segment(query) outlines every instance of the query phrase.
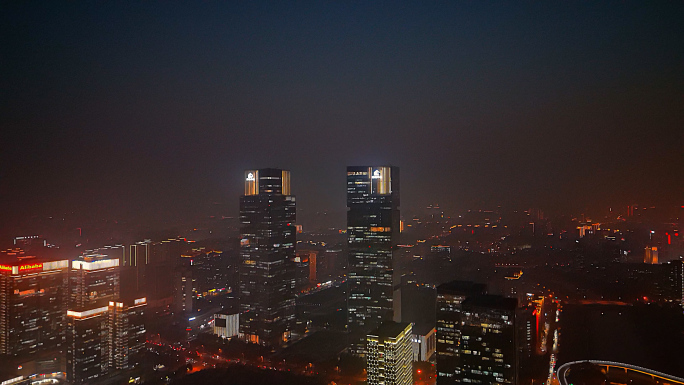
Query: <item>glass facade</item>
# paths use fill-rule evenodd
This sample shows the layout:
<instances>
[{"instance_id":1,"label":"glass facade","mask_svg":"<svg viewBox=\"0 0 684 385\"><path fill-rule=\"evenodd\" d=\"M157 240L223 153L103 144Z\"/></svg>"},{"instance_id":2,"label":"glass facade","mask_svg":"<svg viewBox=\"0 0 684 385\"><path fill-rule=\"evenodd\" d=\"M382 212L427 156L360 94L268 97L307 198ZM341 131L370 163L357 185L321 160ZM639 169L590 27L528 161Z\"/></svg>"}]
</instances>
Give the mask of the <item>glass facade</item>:
<instances>
[{"instance_id":1,"label":"glass facade","mask_svg":"<svg viewBox=\"0 0 684 385\"><path fill-rule=\"evenodd\" d=\"M273 347L280 346L288 340L294 319L295 270L296 218L296 202L294 196L285 194L290 192L289 171L277 169L246 170L245 176L246 194L240 198L241 245L240 252L241 262L239 270L240 276L240 337L245 341Z\"/></svg>"},{"instance_id":2,"label":"glass facade","mask_svg":"<svg viewBox=\"0 0 684 385\"><path fill-rule=\"evenodd\" d=\"M353 353L364 355L366 333L380 326L381 322L394 320L395 304L400 302L394 298L398 295L398 279L394 276L393 255L399 231L399 171L397 167L387 167L357 166L347 168L347 210L348 260L348 303L347 325L352 339L350 348Z\"/></svg>"},{"instance_id":3,"label":"glass facade","mask_svg":"<svg viewBox=\"0 0 684 385\"><path fill-rule=\"evenodd\" d=\"M466 383L481 384L515 384L517 379L517 362L516 317L517 299L483 294L485 286L464 282L453 282L438 286L437 309L437 385Z\"/></svg>"}]
</instances>

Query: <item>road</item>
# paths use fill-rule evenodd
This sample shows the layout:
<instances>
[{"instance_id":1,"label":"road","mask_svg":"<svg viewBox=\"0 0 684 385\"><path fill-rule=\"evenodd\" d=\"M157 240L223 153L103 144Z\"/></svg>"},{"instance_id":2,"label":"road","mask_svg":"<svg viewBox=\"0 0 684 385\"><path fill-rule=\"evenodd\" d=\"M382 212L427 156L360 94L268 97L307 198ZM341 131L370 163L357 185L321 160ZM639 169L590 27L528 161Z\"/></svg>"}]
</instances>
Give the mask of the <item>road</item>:
<instances>
[{"instance_id":1,"label":"road","mask_svg":"<svg viewBox=\"0 0 684 385\"><path fill-rule=\"evenodd\" d=\"M677 377L649 369L628 364L609 361L585 360L587 361L575 361L563 364L557 369L557 377L560 385L569 385L567 378L574 368L588 364L593 364L600 368L605 368L606 376L611 376L611 368L616 375L624 378L629 378L629 382L644 383L644 377L651 380L650 383L657 384L673 384L684 385L684 378Z\"/></svg>"}]
</instances>

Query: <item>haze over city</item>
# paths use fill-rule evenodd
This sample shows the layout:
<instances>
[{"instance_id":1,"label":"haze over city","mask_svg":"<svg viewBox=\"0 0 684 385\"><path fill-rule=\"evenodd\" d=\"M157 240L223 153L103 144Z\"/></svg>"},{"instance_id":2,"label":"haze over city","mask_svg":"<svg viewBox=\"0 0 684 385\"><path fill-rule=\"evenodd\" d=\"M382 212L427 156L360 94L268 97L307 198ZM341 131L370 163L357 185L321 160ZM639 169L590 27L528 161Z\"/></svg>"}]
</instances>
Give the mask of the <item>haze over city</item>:
<instances>
[{"instance_id":1,"label":"haze over city","mask_svg":"<svg viewBox=\"0 0 684 385\"><path fill-rule=\"evenodd\" d=\"M22 2L0 4L0 385L70 384L223 385L684 385L684 112L684 1L523 2L178 2Z\"/></svg>"},{"instance_id":2,"label":"haze over city","mask_svg":"<svg viewBox=\"0 0 684 385\"><path fill-rule=\"evenodd\" d=\"M137 222L190 218L209 214L212 201L224 204L222 215L236 215L242 170L251 167L284 167L293 171L293 192L300 198L301 219L322 226L340 226L344 220L344 166L351 164L393 164L403 167L403 209L414 210L436 203L453 210L481 206L542 207L549 211L575 213L621 205L681 204L683 188L680 168L683 144L681 96L684 83L682 5L678 2L628 2L588 3L328 3L320 4L141 3L109 4L7 3L2 11L2 143L2 168L4 227L27 216L75 211ZM329 223L316 223L312 216L325 210L333 215Z\"/></svg>"}]
</instances>

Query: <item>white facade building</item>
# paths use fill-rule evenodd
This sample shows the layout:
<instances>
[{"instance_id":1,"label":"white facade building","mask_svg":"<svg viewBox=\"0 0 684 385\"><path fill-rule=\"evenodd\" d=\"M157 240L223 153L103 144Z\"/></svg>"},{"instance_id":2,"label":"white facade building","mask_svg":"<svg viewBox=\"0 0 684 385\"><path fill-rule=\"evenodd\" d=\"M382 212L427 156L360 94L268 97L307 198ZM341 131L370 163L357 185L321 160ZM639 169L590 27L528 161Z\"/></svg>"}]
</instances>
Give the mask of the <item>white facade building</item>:
<instances>
[{"instance_id":1,"label":"white facade building","mask_svg":"<svg viewBox=\"0 0 684 385\"><path fill-rule=\"evenodd\" d=\"M239 313L229 314L219 314L214 315L214 334L223 338L231 338L238 335L239 331Z\"/></svg>"}]
</instances>

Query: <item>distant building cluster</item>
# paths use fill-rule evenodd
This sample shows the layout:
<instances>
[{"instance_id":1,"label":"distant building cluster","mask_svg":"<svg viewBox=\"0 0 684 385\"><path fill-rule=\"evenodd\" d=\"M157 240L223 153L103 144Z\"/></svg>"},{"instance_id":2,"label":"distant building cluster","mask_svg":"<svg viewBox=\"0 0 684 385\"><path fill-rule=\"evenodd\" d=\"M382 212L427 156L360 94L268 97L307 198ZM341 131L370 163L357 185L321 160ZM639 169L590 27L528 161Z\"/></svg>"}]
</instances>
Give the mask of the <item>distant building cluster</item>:
<instances>
[{"instance_id":1,"label":"distant building cluster","mask_svg":"<svg viewBox=\"0 0 684 385\"><path fill-rule=\"evenodd\" d=\"M12 359L11 383L30 379L31 373L63 373L71 384L128 381L154 345L179 350L180 343L213 336L213 343L236 343L263 352L306 354L310 357L348 354L364 361L368 385L407 385L424 381L420 367L434 370L436 384L513 384L532 382L531 368L539 367L540 356L549 361L547 383L552 383L558 350L561 300L578 304L624 305L642 302L684 307L684 242L677 223L668 222L657 227L641 221L654 213L655 209L630 206L627 216L614 215L602 221L574 217L559 227L540 210L473 210L450 218L437 204L428 206L424 215L403 221L400 215L400 175L398 166L348 166L346 172L346 228L311 233L297 223L297 199L292 193L290 171L277 168L249 169L244 173L244 194L239 197L239 218L235 218L230 239L217 240L209 236L213 230L193 228L191 233L207 235L202 243L178 236L98 247L67 258L41 236L14 237L13 248L0 252L0 354ZM307 346L306 341L323 341L324 348ZM614 293L602 289L607 284L619 287ZM563 286L564 298L551 289ZM181 365L193 365L197 353ZM581 275L584 285L575 281Z\"/></svg>"},{"instance_id":2,"label":"distant building cluster","mask_svg":"<svg viewBox=\"0 0 684 385\"><path fill-rule=\"evenodd\" d=\"M0 353L19 358L63 348L66 352L66 375L69 382L75 384L93 383L111 371L133 368L137 364L136 355L144 348L145 334L144 312L147 304L146 297L128 299L120 297L120 260L101 255L89 255L70 260L30 254L19 248L3 251L0 259Z\"/></svg>"}]
</instances>

